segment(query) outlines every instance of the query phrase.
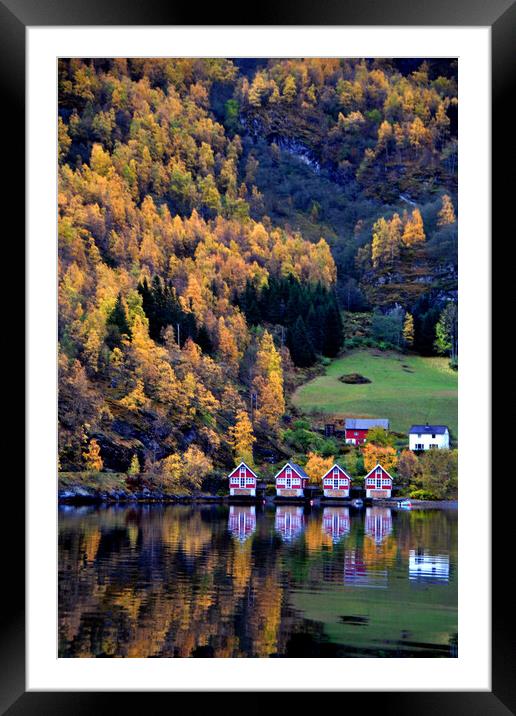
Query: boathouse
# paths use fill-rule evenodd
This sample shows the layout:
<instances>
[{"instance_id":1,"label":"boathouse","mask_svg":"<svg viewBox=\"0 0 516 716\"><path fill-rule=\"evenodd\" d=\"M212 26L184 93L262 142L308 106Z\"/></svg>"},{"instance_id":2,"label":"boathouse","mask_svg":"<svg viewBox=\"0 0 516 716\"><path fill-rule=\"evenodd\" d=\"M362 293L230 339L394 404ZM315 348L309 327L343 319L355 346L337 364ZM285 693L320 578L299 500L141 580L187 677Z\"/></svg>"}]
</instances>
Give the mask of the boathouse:
<instances>
[{"instance_id":1,"label":"boathouse","mask_svg":"<svg viewBox=\"0 0 516 716\"><path fill-rule=\"evenodd\" d=\"M366 498L375 499L381 499L390 498L393 485L393 477L378 463L365 477L365 482L364 486L366 491Z\"/></svg>"},{"instance_id":2,"label":"boathouse","mask_svg":"<svg viewBox=\"0 0 516 716\"><path fill-rule=\"evenodd\" d=\"M275 476L276 494L279 497L293 497L302 498L304 495L304 489L309 481L309 477L303 468L296 464L288 461Z\"/></svg>"},{"instance_id":3,"label":"boathouse","mask_svg":"<svg viewBox=\"0 0 516 716\"><path fill-rule=\"evenodd\" d=\"M242 462L228 475L230 496L247 497L255 497L258 477L254 471L244 462Z\"/></svg>"},{"instance_id":4,"label":"boathouse","mask_svg":"<svg viewBox=\"0 0 516 716\"><path fill-rule=\"evenodd\" d=\"M355 445L364 444L367 440L367 435L369 430L380 427L389 430L389 419L364 419L346 418L344 423L345 433L345 443Z\"/></svg>"},{"instance_id":5,"label":"boathouse","mask_svg":"<svg viewBox=\"0 0 516 716\"><path fill-rule=\"evenodd\" d=\"M350 477L341 466L335 463L325 474L322 478L323 490L324 496L330 498L348 498L351 484L351 479Z\"/></svg>"}]
</instances>

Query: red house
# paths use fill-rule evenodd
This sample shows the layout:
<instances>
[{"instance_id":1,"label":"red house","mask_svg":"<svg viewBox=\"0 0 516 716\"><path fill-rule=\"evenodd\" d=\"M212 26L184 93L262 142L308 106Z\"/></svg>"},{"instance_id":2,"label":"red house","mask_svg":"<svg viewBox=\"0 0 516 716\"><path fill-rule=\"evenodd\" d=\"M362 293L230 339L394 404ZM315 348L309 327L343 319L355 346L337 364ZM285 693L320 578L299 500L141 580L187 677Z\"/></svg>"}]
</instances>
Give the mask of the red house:
<instances>
[{"instance_id":1,"label":"red house","mask_svg":"<svg viewBox=\"0 0 516 716\"><path fill-rule=\"evenodd\" d=\"M303 497L305 488L309 481L309 477L302 467L292 462L287 462L275 476L276 490L277 497Z\"/></svg>"},{"instance_id":2,"label":"red house","mask_svg":"<svg viewBox=\"0 0 516 716\"><path fill-rule=\"evenodd\" d=\"M378 463L365 477L365 482L366 498L390 498L393 485L393 477Z\"/></svg>"},{"instance_id":3,"label":"red house","mask_svg":"<svg viewBox=\"0 0 516 716\"><path fill-rule=\"evenodd\" d=\"M358 445L366 442L368 431L374 428L379 427L389 430L389 419L364 419L346 418L344 423L345 433L345 442L348 444Z\"/></svg>"},{"instance_id":4,"label":"red house","mask_svg":"<svg viewBox=\"0 0 516 716\"><path fill-rule=\"evenodd\" d=\"M351 484L351 478L340 465L334 464L325 474L322 479L324 496L332 498L348 498Z\"/></svg>"},{"instance_id":5,"label":"red house","mask_svg":"<svg viewBox=\"0 0 516 716\"><path fill-rule=\"evenodd\" d=\"M256 497L257 476L252 469L243 462L242 462L228 475L229 483L230 496L249 497Z\"/></svg>"}]
</instances>

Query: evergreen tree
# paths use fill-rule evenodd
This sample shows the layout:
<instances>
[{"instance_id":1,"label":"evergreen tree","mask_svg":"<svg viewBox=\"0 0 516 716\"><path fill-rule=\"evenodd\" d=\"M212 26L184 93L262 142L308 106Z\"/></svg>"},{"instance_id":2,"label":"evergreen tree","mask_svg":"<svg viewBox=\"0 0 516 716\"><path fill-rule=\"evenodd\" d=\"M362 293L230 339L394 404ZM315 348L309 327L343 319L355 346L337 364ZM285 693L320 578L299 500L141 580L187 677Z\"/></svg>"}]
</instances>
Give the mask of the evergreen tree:
<instances>
[{"instance_id":1,"label":"evergreen tree","mask_svg":"<svg viewBox=\"0 0 516 716\"><path fill-rule=\"evenodd\" d=\"M333 302L326 314L325 329L325 336L323 352L325 356L332 357L336 356L342 348L344 340L344 329L341 314L337 306L336 302Z\"/></svg>"},{"instance_id":2,"label":"evergreen tree","mask_svg":"<svg viewBox=\"0 0 516 716\"><path fill-rule=\"evenodd\" d=\"M111 350L120 345L123 336L130 337L131 331L129 321L127 304L123 296L119 293L116 301L115 306L108 319L106 329L107 327L106 343Z\"/></svg>"},{"instance_id":3,"label":"evergreen tree","mask_svg":"<svg viewBox=\"0 0 516 716\"><path fill-rule=\"evenodd\" d=\"M287 344L294 364L299 367L307 367L313 364L316 360L316 355L304 322L302 317L299 315L293 326L289 327L287 334Z\"/></svg>"},{"instance_id":4,"label":"evergreen tree","mask_svg":"<svg viewBox=\"0 0 516 716\"><path fill-rule=\"evenodd\" d=\"M205 326L200 326L197 333L197 343L205 354L212 355L214 351L214 347L209 334Z\"/></svg>"}]
</instances>

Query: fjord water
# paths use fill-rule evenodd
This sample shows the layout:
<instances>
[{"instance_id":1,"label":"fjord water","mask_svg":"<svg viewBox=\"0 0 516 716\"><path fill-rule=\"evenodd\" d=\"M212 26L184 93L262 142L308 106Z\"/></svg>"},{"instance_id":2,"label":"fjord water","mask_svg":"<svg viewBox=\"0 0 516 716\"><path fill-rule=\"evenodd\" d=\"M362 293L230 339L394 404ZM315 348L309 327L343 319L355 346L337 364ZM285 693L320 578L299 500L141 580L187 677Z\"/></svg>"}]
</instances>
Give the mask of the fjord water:
<instances>
[{"instance_id":1,"label":"fjord water","mask_svg":"<svg viewBox=\"0 0 516 716\"><path fill-rule=\"evenodd\" d=\"M61 506L59 516L59 657L457 657L457 513L455 509L406 511L382 507L354 508L339 506L312 508L290 505L260 507L232 506L137 505L98 508Z\"/></svg>"}]
</instances>

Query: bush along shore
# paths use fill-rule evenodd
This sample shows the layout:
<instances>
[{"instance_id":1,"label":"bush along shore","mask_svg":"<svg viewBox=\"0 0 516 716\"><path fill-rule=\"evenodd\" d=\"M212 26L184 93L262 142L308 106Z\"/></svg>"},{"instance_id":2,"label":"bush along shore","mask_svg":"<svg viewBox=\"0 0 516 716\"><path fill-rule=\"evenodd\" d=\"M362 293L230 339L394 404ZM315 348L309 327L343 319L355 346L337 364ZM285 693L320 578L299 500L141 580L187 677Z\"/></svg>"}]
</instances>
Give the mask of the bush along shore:
<instances>
[{"instance_id":1,"label":"bush along shore","mask_svg":"<svg viewBox=\"0 0 516 716\"><path fill-rule=\"evenodd\" d=\"M116 503L139 502L221 502L224 498L223 494L206 493L199 491L190 493L186 491L171 491L161 485L159 479L155 480L155 476L129 476L123 473L85 472L61 472L58 478L58 500L60 504Z\"/></svg>"}]
</instances>

